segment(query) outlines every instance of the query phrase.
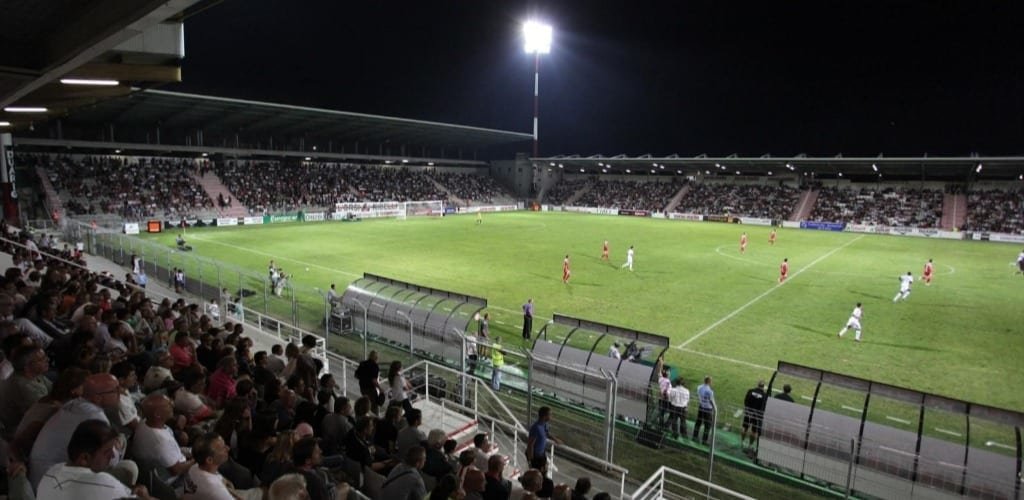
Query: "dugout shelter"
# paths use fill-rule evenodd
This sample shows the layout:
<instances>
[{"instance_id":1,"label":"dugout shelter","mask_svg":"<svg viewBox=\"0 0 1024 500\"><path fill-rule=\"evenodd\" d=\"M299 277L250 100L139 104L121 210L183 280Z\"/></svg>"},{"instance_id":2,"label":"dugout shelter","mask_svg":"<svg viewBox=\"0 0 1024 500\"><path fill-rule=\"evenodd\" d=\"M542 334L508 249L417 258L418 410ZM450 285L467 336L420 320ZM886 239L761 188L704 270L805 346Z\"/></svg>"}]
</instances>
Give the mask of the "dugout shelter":
<instances>
[{"instance_id":1,"label":"dugout shelter","mask_svg":"<svg viewBox=\"0 0 1024 500\"><path fill-rule=\"evenodd\" d=\"M843 488L848 494L878 498L908 499L913 498L1022 498L1022 449L1021 428L1024 423L1024 414L791 363L780 361L769 385L769 393L785 384L791 386L796 397L794 403L775 398L766 399L763 426L757 449L757 461L763 465L790 471L808 480L821 481Z\"/></svg>"},{"instance_id":2,"label":"dugout shelter","mask_svg":"<svg viewBox=\"0 0 1024 500\"><path fill-rule=\"evenodd\" d=\"M353 329L374 336L387 343L441 360L450 365L460 365L463 360L463 338L479 312L487 307L487 299L418 285L364 272L363 277L349 284L341 298L342 305L353 313Z\"/></svg>"},{"instance_id":3,"label":"dugout shelter","mask_svg":"<svg viewBox=\"0 0 1024 500\"><path fill-rule=\"evenodd\" d=\"M610 411L609 403L614 404L614 413L642 422L648 419L648 405L652 398L651 383L655 378L656 360L670 347L668 337L631 329L563 315L557 313L540 331L531 349L532 364L530 374L533 385L554 396L603 411ZM609 384L613 380L616 398L606 398ZM617 342L621 357L617 358L609 355L611 349Z\"/></svg>"}]
</instances>

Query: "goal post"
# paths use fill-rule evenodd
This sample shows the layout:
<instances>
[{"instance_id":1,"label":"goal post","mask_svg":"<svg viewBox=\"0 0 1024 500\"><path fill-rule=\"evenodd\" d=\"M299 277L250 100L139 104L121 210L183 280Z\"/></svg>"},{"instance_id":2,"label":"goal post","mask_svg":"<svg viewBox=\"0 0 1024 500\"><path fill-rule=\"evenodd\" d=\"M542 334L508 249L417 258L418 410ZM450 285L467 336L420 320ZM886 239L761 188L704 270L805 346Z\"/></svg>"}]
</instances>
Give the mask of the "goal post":
<instances>
[{"instance_id":1,"label":"goal post","mask_svg":"<svg viewBox=\"0 0 1024 500\"><path fill-rule=\"evenodd\" d=\"M405 217L411 217L426 216L433 217L442 217L444 214L444 202L440 200L430 200L428 201L413 201L405 203Z\"/></svg>"}]
</instances>

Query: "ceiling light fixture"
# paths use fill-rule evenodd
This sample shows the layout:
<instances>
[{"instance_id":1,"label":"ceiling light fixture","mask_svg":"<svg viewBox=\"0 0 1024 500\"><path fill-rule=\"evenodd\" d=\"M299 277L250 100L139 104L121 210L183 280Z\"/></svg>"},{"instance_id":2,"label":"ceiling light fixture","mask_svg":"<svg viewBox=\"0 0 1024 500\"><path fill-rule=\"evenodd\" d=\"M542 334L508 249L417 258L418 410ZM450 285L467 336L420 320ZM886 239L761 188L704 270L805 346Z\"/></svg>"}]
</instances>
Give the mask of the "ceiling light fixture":
<instances>
[{"instance_id":1,"label":"ceiling light fixture","mask_svg":"<svg viewBox=\"0 0 1024 500\"><path fill-rule=\"evenodd\" d=\"M4 111L12 113L45 113L49 110L45 107L5 107Z\"/></svg>"},{"instance_id":2,"label":"ceiling light fixture","mask_svg":"<svg viewBox=\"0 0 1024 500\"><path fill-rule=\"evenodd\" d=\"M0 121L0 127L6 127L11 125L12 124L8 121Z\"/></svg>"},{"instance_id":3,"label":"ceiling light fixture","mask_svg":"<svg viewBox=\"0 0 1024 500\"><path fill-rule=\"evenodd\" d=\"M116 80L106 79L94 79L72 78L63 78L59 81L63 84L68 85L104 86L116 86L120 84L120 82Z\"/></svg>"}]
</instances>

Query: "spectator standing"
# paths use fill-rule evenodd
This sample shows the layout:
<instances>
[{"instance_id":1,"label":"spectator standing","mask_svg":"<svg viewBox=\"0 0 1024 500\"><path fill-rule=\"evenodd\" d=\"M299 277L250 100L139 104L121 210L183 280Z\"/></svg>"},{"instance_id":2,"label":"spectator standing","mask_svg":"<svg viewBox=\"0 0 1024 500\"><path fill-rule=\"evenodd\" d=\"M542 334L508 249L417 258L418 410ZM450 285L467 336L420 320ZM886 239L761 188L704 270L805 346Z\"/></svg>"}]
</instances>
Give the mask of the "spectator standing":
<instances>
[{"instance_id":1,"label":"spectator standing","mask_svg":"<svg viewBox=\"0 0 1024 500\"><path fill-rule=\"evenodd\" d=\"M538 411L538 419L530 426L527 445L525 451L528 465L534 467L533 463L536 458L541 456L545 456L548 440L561 444L561 440L555 437L550 434L549 425L551 418L551 407L543 406Z\"/></svg>"},{"instance_id":2,"label":"spectator standing","mask_svg":"<svg viewBox=\"0 0 1024 500\"><path fill-rule=\"evenodd\" d=\"M501 345L500 342L500 337L496 337L491 347L492 374L491 381L491 387L496 392L500 390L501 380L501 370L505 363Z\"/></svg>"},{"instance_id":3,"label":"spectator standing","mask_svg":"<svg viewBox=\"0 0 1024 500\"><path fill-rule=\"evenodd\" d=\"M668 396L670 407L670 412L667 425L673 432L675 437L687 435L687 409L690 396L689 390L685 386L684 381L681 377L677 377L673 386L668 392Z\"/></svg>"},{"instance_id":4,"label":"spectator standing","mask_svg":"<svg viewBox=\"0 0 1024 500\"><path fill-rule=\"evenodd\" d=\"M381 403L380 397L383 393L380 388L379 377L380 371L378 363L378 355L376 351L370 351L368 358L360 363L355 371L355 375L358 381L361 395L368 398L371 404L371 411L376 414Z\"/></svg>"},{"instance_id":5,"label":"spectator standing","mask_svg":"<svg viewBox=\"0 0 1024 500\"><path fill-rule=\"evenodd\" d=\"M402 373L402 363L398 360L393 360L390 366L387 377L389 385L390 404L400 404L407 414L413 410L409 393L412 389L412 386Z\"/></svg>"},{"instance_id":6,"label":"spectator standing","mask_svg":"<svg viewBox=\"0 0 1024 500\"><path fill-rule=\"evenodd\" d=\"M695 422L692 437L696 441L703 424L703 436L701 440L702 444L707 445L710 433L714 426L715 401L712 386L712 377L706 376L703 383L698 388L698 397L699 401L698 416Z\"/></svg>"},{"instance_id":7,"label":"spectator standing","mask_svg":"<svg viewBox=\"0 0 1024 500\"><path fill-rule=\"evenodd\" d=\"M523 339L527 340L531 339L532 333L532 328L534 309L533 299L529 298L526 303L522 305L523 315L523 329L522 333Z\"/></svg>"},{"instance_id":8,"label":"spectator standing","mask_svg":"<svg viewBox=\"0 0 1024 500\"><path fill-rule=\"evenodd\" d=\"M760 380L755 388L748 390L745 396L744 403L744 417L742 425L741 440L741 447L748 434L749 429L750 445L752 451L756 441L761 431L763 415L767 397L764 389L765 385L764 381Z\"/></svg>"}]
</instances>

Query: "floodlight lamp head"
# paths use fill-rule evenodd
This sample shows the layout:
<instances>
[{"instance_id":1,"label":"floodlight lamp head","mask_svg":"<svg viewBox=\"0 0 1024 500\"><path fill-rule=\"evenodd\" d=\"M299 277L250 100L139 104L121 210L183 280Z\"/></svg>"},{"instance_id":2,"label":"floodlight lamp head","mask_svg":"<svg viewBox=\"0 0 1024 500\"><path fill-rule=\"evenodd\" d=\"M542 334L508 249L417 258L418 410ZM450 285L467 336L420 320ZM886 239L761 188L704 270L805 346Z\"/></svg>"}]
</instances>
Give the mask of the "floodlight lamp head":
<instances>
[{"instance_id":1,"label":"floodlight lamp head","mask_svg":"<svg viewBox=\"0 0 1024 500\"><path fill-rule=\"evenodd\" d=\"M550 25L531 20L523 23L524 49L525 52L531 54L546 54L550 52L553 35L553 31Z\"/></svg>"}]
</instances>

